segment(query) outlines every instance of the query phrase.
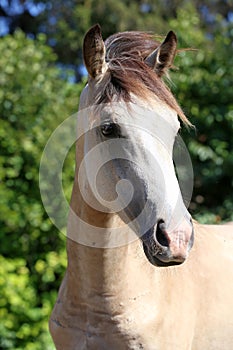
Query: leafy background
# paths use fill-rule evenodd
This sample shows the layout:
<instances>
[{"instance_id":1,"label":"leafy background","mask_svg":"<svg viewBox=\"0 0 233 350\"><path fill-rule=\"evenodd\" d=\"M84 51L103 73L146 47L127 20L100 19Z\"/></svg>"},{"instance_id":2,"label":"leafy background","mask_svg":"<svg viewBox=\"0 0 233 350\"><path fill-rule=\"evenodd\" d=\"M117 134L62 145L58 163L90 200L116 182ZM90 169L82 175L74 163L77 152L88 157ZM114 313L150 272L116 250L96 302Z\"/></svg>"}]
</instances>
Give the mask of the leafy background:
<instances>
[{"instance_id":1,"label":"leafy background","mask_svg":"<svg viewBox=\"0 0 233 350\"><path fill-rule=\"evenodd\" d=\"M210 1L186 0L166 1L161 0L143 1L111 0L29 1L9 0L0 2L0 148L0 236L1 240L0 255L0 349L49 350L54 348L48 332L48 320L66 266L65 237L59 233L45 213L41 200L38 183L40 158L46 143L55 128L66 118L77 111L79 96L85 81L81 52L83 36L89 26L97 22L101 23L104 38L116 31L131 30L148 30L164 36L171 28L177 33L180 48L193 48L197 51L180 51L175 62L177 69L171 73L172 81L171 88L196 129L183 131L182 136L188 147L193 163L195 178L193 198L190 207L191 214L202 223L217 223L233 219L233 112L232 105L233 45L233 9L230 1ZM64 165L63 183L68 197L71 189L74 170L74 153L73 147Z\"/></svg>"}]
</instances>

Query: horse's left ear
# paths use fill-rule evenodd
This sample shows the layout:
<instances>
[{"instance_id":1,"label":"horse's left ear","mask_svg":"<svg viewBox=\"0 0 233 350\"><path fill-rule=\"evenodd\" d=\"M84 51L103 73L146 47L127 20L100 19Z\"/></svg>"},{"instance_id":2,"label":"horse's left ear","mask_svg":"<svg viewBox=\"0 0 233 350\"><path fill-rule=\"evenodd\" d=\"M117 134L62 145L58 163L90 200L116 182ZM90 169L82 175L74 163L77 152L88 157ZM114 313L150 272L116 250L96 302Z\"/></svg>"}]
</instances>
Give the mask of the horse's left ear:
<instances>
[{"instance_id":1,"label":"horse's left ear","mask_svg":"<svg viewBox=\"0 0 233 350\"><path fill-rule=\"evenodd\" d=\"M106 72L107 68L107 64L105 61L105 47L103 39L102 40L101 30L100 26L97 24L95 25L89 29L84 38L83 47L83 57L86 68L90 76L95 79Z\"/></svg>"},{"instance_id":2,"label":"horse's left ear","mask_svg":"<svg viewBox=\"0 0 233 350\"><path fill-rule=\"evenodd\" d=\"M145 62L154 69L157 74L157 75L161 77L172 65L176 54L177 42L177 38L174 32L170 31L167 35L164 41L146 58Z\"/></svg>"}]
</instances>

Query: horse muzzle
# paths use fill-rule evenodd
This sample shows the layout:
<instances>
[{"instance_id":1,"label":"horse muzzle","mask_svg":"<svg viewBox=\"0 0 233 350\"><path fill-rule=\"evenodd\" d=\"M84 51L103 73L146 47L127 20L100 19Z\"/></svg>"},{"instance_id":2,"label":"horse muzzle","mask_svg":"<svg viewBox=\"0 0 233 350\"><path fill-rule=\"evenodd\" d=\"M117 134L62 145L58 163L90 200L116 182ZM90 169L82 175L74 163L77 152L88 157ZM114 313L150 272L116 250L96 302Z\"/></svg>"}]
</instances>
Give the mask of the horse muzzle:
<instances>
[{"instance_id":1,"label":"horse muzzle","mask_svg":"<svg viewBox=\"0 0 233 350\"><path fill-rule=\"evenodd\" d=\"M162 266L167 266L180 264L184 262L187 258L190 251L193 245L194 239L194 233L192 221L188 221L185 219L180 223L173 229L167 229L166 224L163 220L159 220L158 223L145 234L142 237L144 251L148 259L153 265Z\"/></svg>"}]
</instances>

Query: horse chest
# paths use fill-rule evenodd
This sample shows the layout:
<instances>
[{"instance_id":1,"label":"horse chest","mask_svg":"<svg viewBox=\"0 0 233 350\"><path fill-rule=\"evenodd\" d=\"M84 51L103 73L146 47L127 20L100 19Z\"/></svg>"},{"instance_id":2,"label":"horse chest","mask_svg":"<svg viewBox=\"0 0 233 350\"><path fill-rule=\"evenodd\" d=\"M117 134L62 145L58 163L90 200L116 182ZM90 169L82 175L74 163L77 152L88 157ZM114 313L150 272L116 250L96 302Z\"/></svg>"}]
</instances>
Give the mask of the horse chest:
<instances>
[{"instance_id":1,"label":"horse chest","mask_svg":"<svg viewBox=\"0 0 233 350\"><path fill-rule=\"evenodd\" d=\"M131 303L131 307L114 315L105 314L100 312L94 313L90 310L85 310L85 317L82 311L79 315L77 311L75 318L72 318L68 324L62 326L58 323L53 325L53 334L56 339L55 343L58 350L110 350L138 350L142 349L147 350L179 350L192 350L191 344L193 336L190 332L193 328L187 319L183 318L181 314L177 317L173 314L169 313L169 309L162 310L158 310L152 302L149 304L144 301L140 305L136 303ZM119 311L122 305L118 306Z\"/></svg>"}]
</instances>

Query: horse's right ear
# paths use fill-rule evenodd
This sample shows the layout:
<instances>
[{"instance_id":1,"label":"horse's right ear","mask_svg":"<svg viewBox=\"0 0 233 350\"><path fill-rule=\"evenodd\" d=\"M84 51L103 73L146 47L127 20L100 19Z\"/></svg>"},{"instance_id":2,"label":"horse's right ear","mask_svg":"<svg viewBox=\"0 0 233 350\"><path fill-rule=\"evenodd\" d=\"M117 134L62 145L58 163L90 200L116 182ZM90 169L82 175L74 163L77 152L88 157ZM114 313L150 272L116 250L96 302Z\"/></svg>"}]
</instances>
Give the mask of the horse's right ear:
<instances>
[{"instance_id":1,"label":"horse's right ear","mask_svg":"<svg viewBox=\"0 0 233 350\"><path fill-rule=\"evenodd\" d=\"M97 24L95 25L89 29L84 38L83 47L83 57L85 65L90 77L94 78L95 79L102 75L106 72L107 68L107 64L105 60L105 47L103 39L102 40L101 30L100 26Z\"/></svg>"},{"instance_id":2,"label":"horse's right ear","mask_svg":"<svg viewBox=\"0 0 233 350\"><path fill-rule=\"evenodd\" d=\"M148 65L154 69L158 76L162 77L161 76L166 73L167 70L172 66L174 58L175 58L177 46L177 38L174 32L170 31L167 35L164 41L147 57L145 61Z\"/></svg>"}]
</instances>

